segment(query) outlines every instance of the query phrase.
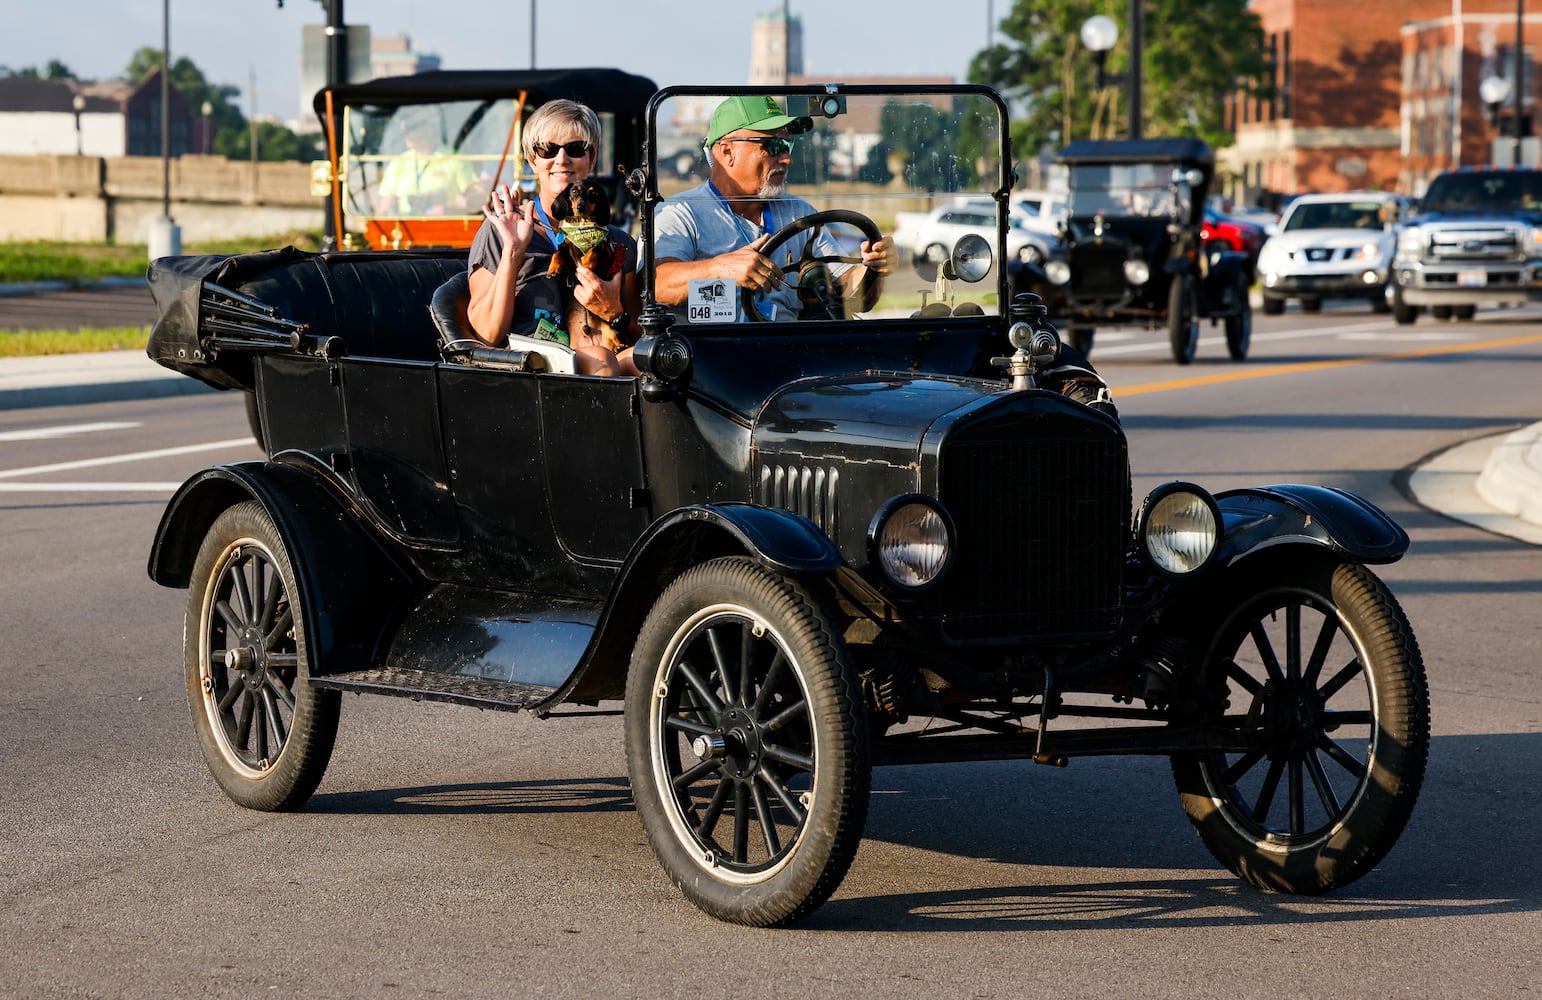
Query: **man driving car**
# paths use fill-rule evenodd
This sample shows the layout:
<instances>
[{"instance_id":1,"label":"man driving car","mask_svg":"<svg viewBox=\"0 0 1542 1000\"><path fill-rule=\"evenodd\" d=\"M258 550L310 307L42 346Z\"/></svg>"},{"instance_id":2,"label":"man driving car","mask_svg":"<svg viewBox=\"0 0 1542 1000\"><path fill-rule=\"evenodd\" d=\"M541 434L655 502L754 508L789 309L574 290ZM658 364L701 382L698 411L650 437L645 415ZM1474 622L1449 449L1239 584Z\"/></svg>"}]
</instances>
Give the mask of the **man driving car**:
<instances>
[{"instance_id":1,"label":"man driving car","mask_svg":"<svg viewBox=\"0 0 1542 1000\"><path fill-rule=\"evenodd\" d=\"M779 265L759 252L772 235L817 210L811 203L786 193L786 176L791 165L794 137L812 128L811 118L789 116L770 96L743 96L726 98L713 113L703 147L711 165L708 182L667 199L654 219L655 298L667 306L682 307L697 300L718 279L755 292L755 308L764 320L796 320L803 305L796 290L785 280ZM860 263L832 267L847 313L869 308L878 296L880 277L894 272L898 256L890 237L860 243ZM810 239L814 239L813 252L820 256L850 255L832 233L798 232L776 252L781 259L800 260Z\"/></svg>"}]
</instances>

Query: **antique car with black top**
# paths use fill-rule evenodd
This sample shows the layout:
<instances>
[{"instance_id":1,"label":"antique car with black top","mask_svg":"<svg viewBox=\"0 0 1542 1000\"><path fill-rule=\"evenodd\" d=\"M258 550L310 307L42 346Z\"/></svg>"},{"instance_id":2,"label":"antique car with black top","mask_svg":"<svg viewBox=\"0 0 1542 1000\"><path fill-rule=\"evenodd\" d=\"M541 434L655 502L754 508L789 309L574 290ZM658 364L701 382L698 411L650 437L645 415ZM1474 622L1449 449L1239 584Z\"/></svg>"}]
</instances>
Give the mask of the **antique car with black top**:
<instances>
[{"instance_id":1,"label":"antique car with black top","mask_svg":"<svg viewBox=\"0 0 1542 1000\"><path fill-rule=\"evenodd\" d=\"M635 377L580 376L549 341L479 347L463 334L465 256L446 250L306 254L298 251L157 261L150 278L162 311L148 351L166 366L256 398L270 456L199 471L168 502L148 560L154 581L187 590L183 668L194 727L213 778L234 802L258 810L300 809L324 777L346 691L563 716L619 714L637 816L666 875L703 911L733 923L782 926L808 914L834 893L858 853L875 765L1015 759L1059 766L1093 755L1134 754L1168 758L1182 809L1221 864L1263 890L1322 894L1368 873L1392 848L1415 805L1429 746L1428 694L1417 642L1397 601L1369 567L1402 557L1409 536L1371 503L1344 490L1292 483L1210 492L1189 481L1161 484L1133 508L1128 443L1105 386L1027 296L1012 301L1000 259L1013 180L1006 105L994 91L976 86L664 89L646 104L648 159L630 180L640 200L641 272L646 306ZM749 293L721 296L723 279L693 281L689 310L659 302L655 231L680 182L654 165L700 135L717 102L768 95L789 111L817 162L788 184L815 212L772 236L767 252L804 305L764 316ZM853 225L868 237L902 205L975 194L997 205L995 241L965 235L929 283L898 267L853 310L826 292L855 262L850 231L824 243L820 234ZM878 146L893 175L878 185L849 152Z\"/></svg>"},{"instance_id":2,"label":"antique car with black top","mask_svg":"<svg viewBox=\"0 0 1542 1000\"><path fill-rule=\"evenodd\" d=\"M1069 186L1068 213L1059 239L1041 273L1020 267L1020 287L1035 289L1034 281L1047 280L1065 301L1055 314L1064 316L1068 341L1084 354L1090 354L1097 326L1135 324L1167 330L1173 361L1188 365L1196 355L1200 319L1223 323L1229 357L1244 360L1250 345L1252 322L1249 288L1252 278L1252 256L1205 237L1205 201L1214 172L1214 156L1204 141L1188 138L1084 140L1068 144L1055 159L1066 168Z\"/></svg>"}]
</instances>

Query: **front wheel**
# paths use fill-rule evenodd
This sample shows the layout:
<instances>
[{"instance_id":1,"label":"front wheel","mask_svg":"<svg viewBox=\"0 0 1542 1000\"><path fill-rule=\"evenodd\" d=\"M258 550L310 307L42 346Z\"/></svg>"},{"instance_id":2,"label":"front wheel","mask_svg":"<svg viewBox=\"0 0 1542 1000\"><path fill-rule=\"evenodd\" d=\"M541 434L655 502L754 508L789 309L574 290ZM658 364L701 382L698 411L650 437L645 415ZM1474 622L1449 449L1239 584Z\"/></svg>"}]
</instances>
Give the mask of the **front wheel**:
<instances>
[{"instance_id":1,"label":"front wheel","mask_svg":"<svg viewBox=\"0 0 1542 1000\"><path fill-rule=\"evenodd\" d=\"M297 809L315 790L329 761L338 724L340 693L311 687L300 596L287 550L273 522L259 504L249 501L232 506L216 518L206 535L194 563L184 627L186 691L201 749L215 780L230 799L247 808L269 811Z\"/></svg>"},{"instance_id":2,"label":"front wheel","mask_svg":"<svg viewBox=\"0 0 1542 1000\"><path fill-rule=\"evenodd\" d=\"M1411 628L1391 592L1363 565L1299 557L1266 561L1230 590L1246 595L1220 626L1201 667L1203 698L1216 739L1229 749L1175 756L1171 762L1184 809L1207 847L1231 872L1261 889L1315 895L1350 883L1373 868L1394 845L1409 818L1422 783L1429 744L1429 703L1423 664Z\"/></svg>"},{"instance_id":3,"label":"front wheel","mask_svg":"<svg viewBox=\"0 0 1542 1000\"><path fill-rule=\"evenodd\" d=\"M841 639L820 607L801 587L746 558L718 559L690 569L665 589L644 622L631 658L626 695L626 753L636 809L657 859L686 896L703 911L725 921L754 926L789 924L819 906L838 887L855 854L865 821L870 784L869 740L860 684Z\"/></svg>"},{"instance_id":4,"label":"front wheel","mask_svg":"<svg viewBox=\"0 0 1542 1000\"><path fill-rule=\"evenodd\" d=\"M1070 325L1068 329L1067 339L1070 346L1080 353L1084 357L1090 357L1095 337L1095 327L1084 325Z\"/></svg>"},{"instance_id":5,"label":"front wheel","mask_svg":"<svg viewBox=\"0 0 1542 1000\"><path fill-rule=\"evenodd\" d=\"M1394 284L1391 291L1391 305L1394 321L1400 325L1409 325L1416 322L1420 312L1421 307L1407 303L1404 298L1401 286Z\"/></svg>"},{"instance_id":6,"label":"front wheel","mask_svg":"<svg viewBox=\"0 0 1542 1000\"><path fill-rule=\"evenodd\" d=\"M1177 364L1186 365L1192 362L1196 352L1198 337L1198 322L1194 282L1186 276L1174 275L1170 286L1167 322L1169 330L1171 354Z\"/></svg>"},{"instance_id":7,"label":"front wheel","mask_svg":"<svg viewBox=\"0 0 1542 1000\"><path fill-rule=\"evenodd\" d=\"M1252 328L1252 312L1246 287L1239 288L1241 299L1241 305L1237 313L1227 316L1224 321L1226 341L1229 355L1232 360L1239 361L1246 360L1250 345Z\"/></svg>"}]
</instances>

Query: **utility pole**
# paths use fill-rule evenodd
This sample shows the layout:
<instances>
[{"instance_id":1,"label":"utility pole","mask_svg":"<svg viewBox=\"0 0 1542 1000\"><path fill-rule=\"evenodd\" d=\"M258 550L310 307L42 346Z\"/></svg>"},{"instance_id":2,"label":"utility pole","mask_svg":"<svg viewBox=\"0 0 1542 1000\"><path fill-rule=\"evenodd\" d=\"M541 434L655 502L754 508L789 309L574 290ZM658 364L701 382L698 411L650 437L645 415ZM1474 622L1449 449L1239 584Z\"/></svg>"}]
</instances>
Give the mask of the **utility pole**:
<instances>
[{"instance_id":1,"label":"utility pole","mask_svg":"<svg viewBox=\"0 0 1542 1000\"><path fill-rule=\"evenodd\" d=\"M1517 0L1514 64L1515 93L1513 127L1514 152L1512 165L1519 168L1522 164L1522 119L1528 90L1525 85L1523 56L1524 0Z\"/></svg>"},{"instance_id":2,"label":"utility pole","mask_svg":"<svg viewBox=\"0 0 1542 1000\"><path fill-rule=\"evenodd\" d=\"M1129 0L1128 9L1129 28L1131 35L1130 64L1128 77L1129 139L1142 139L1142 85L1144 18L1144 0Z\"/></svg>"}]
</instances>

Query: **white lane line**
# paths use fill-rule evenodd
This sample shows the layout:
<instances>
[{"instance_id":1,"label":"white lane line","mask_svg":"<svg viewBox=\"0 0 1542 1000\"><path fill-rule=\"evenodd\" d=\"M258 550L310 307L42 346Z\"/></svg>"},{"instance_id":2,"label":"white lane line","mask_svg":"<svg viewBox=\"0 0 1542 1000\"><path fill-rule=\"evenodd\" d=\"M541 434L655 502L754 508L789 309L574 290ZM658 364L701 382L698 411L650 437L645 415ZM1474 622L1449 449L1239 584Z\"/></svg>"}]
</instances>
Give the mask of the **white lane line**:
<instances>
[{"instance_id":1,"label":"white lane line","mask_svg":"<svg viewBox=\"0 0 1542 1000\"><path fill-rule=\"evenodd\" d=\"M95 483L82 482L30 483L10 482L12 483L0 483L0 493L37 492L143 492L170 493L180 487L183 483L123 482Z\"/></svg>"},{"instance_id":2,"label":"white lane line","mask_svg":"<svg viewBox=\"0 0 1542 1000\"><path fill-rule=\"evenodd\" d=\"M9 478L136 461L213 450L255 446L252 437L169 448L38 466L0 471L0 478Z\"/></svg>"},{"instance_id":3,"label":"white lane line","mask_svg":"<svg viewBox=\"0 0 1542 1000\"><path fill-rule=\"evenodd\" d=\"M98 422L92 423L35 428L23 430L0 432L0 442L39 440L61 437L68 435L90 433L101 431L133 428L141 425L136 422Z\"/></svg>"}]
</instances>

